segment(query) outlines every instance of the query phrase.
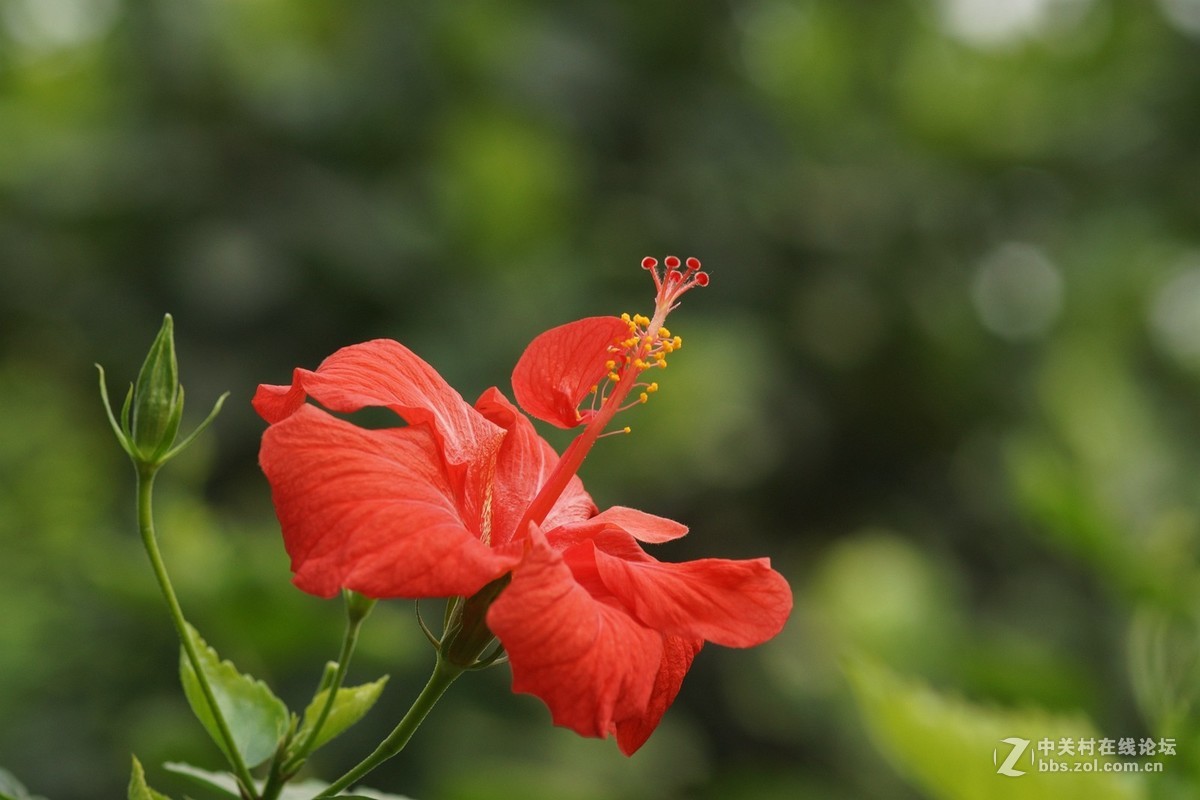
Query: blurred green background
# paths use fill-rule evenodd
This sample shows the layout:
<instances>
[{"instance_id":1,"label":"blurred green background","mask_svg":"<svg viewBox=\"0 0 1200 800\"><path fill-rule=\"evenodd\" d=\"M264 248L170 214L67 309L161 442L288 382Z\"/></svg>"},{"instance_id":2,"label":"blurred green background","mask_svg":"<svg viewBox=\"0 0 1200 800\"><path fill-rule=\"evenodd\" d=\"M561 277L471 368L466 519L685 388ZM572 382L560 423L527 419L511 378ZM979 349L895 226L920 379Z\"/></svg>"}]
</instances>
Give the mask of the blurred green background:
<instances>
[{"instance_id":1,"label":"blurred green background","mask_svg":"<svg viewBox=\"0 0 1200 800\"><path fill-rule=\"evenodd\" d=\"M162 761L221 764L178 691L175 641L135 532L131 471L102 417L93 362L103 363L120 397L167 310L175 316L181 369L193 421L226 388L233 394L215 427L159 480L159 534L185 608L211 644L301 708L340 638L341 608L295 591L255 453L262 425L248 405L257 382L281 382L343 345L380 336L405 341L470 398L507 378L524 345L541 330L584 315L647 312L652 298L641 256L698 255L712 274L712 287L689 295L670 326L687 340L651 404L629 413L634 435L604 440L582 476L601 506L624 503L685 521L693 531L664 558L770 556L796 589L797 609L781 637L751 652L706 648L658 733L636 757L554 727L536 699L511 695L504 667L460 680L404 754L369 783L422 800L667 798L1198 797L1200 740L1196 723L1200 404L1200 0L792 0L407 3L385 0L0 0L0 763L50 800L121 797L134 751L159 790L183 794ZM407 603L386 603L368 623L350 682L394 676L368 721L313 759L326 778L354 763L396 722L433 662ZM1002 736L1055 737L1062 730L1108 737L1177 737L1179 752L1143 781L996 776L992 753Z\"/></svg>"}]
</instances>

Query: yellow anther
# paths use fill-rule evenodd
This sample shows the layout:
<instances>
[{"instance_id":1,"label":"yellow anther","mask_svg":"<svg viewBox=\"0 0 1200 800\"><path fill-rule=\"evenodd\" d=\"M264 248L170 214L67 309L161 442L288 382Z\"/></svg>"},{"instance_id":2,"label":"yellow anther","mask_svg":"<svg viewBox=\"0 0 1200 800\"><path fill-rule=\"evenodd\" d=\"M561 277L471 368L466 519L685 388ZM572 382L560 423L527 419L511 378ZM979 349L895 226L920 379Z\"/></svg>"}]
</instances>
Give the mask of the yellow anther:
<instances>
[{"instance_id":1,"label":"yellow anther","mask_svg":"<svg viewBox=\"0 0 1200 800\"><path fill-rule=\"evenodd\" d=\"M631 433L631 429L629 426L625 426L622 430L623 433L627 434Z\"/></svg>"},{"instance_id":2,"label":"yellow anther","mask_svg":"<svg viewBox=\"0 0 1200 800\"><path fill-rule=\"evenodd\" d=\"M673 339L673 345L676 350L682 348L683 341L680 336L675 336Z\"/></svg>"},{"instance_id":3,"label":"yellow anther","mask_svg":"<svg viewBox=\"0 0 1200 800\"><path fill-rule=\"evenodd\" d=\"M650 324L650 319L644 316L639 314L634 316L633 320L637 325L642 326L646 326Z\"/></svg>"},{"instance_id":4,"label":"yellow anther","mask_svg":"<svg viewBox=\"0 0 1200 800\"><path fill-rule=\"evenodd\" d=\"M598 392L599 386L597 385L593 385L590 390L591 393L595 393Z\"/></svg>"},{"instance_id":5,"label":"yellow anther","mask_svg":"<svg viewBox=\"0 0 1200 800\"><path fill-rule=\"evenodd\" d=\"M646 392L650 393L654 393L658 391L659 387L658 382L653 382L646 387Z\"/></svg>"},{"instance_id":6,"label":"yellow anther","mask_svg":"<svg viewBox=\"0 0 1200 800\"><path fill-rule=\"evenodd\" d=\"M627 339L622 343L625 348L630 348L637 344L638 340L635 336Z\"/></svg>"},{"instance_id":7,"label":"yellow anther","mask_svg":"<svg viewBox=\"0 0 1200 800\"><path fill-rule=\"evenodd\" d=\"M664 327L659 328L658 337L665 339L672 337L668 329Z\"/></svg>"},{"instance_id":8,"label":"yellow anther","mask_svg":"<svg viewBox=\"0 0 1200 800\"><path fill-rule=\"evenodd\" d=\"M639 358L634 361L634 365L636 369L641 370L647 369L650 365L643 360Z\"/></svg>"},{"instance_id":9,"label":"yellow anther","mask_svg":"<svg viewBox=\"0 0 1200 800\"><path fill-rule=\"evenodd\" d=\"M610 372L607 377L610 380L615 383L620 381L620 375L615 372Z\"/></svg>"},{"instance_id":10,"label":"yellow anther","mask_svg":"<svg viewBox=\"0 0 1200 800\"><path fill-rule=\"evenodd\" d=\"M614 370L616 366L616 360L607 360L605 366L605 368L610 371Z\"/></svg>"},{"instance_id":11,"label":"yellow anther","mask_svg":"<svg viewBox=\"0 0 1200 800\"><path fill-rule=\"evenodd\" d=\"M644 403L648 402L649 396L647 392L642 392L639 396L639 402Z\"/></svg>"},{"instance_id":12,"label":"yellow anther","mask_svg":"<svg viewBox=\"0 0 1200 800\"><path fill-rule=\"evenodd\" d=\"M672 341L664 341L662 344L662 348L665 353L670 353L674 351L675 347Z\"/></svg>"},{"instance_id":13,"label":"yellow anther","mask_svg":"<svg viewBox=\"0 0 1200 800\"><path fill-rule=\"evenodd\" d=\"M623 322L630 323L631 321L631 316L627 313L622 313L620 318Z\"/></svg>"}]
</instances>

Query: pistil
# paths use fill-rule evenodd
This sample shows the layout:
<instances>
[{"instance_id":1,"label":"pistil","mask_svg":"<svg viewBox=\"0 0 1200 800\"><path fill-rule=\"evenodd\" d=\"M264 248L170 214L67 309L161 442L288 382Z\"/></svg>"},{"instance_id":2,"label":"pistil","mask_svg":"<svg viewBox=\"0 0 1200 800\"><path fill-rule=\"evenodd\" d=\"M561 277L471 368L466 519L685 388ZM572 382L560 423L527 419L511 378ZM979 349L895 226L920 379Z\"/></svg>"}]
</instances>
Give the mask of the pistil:
<instances>
[{"instance_id":1,"label":"pistil","mask_svg":"<svg viewBox=\"0 0 1200 800\"><path fill-rule=\"evenodd\" d=\"M624 402L635 387L645 388L638 396L638 402L645 402L649 394L657 390L657 382L646 386L637 382L637 376L647 369L666 366L665 356L683 345L680 337L671 337L665 326L666 317L677 305L681 295L695 286L706 286L709 282L708 274L701 271L699 259L688 258L683 265L677 257L669 256L664 260L665 270L660 274L657 260L650 257L643 259L642 267L652 273L657 293L654 313L652 318L621 316L631 329L629 338L615 342L610 349L614 356L610 363L606 391L601 394L600 387L593 389L604 397L599 410L589 418L584 430L569 445L526 512L516 531L519 537L532 523L540 526L598 439L618 412L630 406Z\"/></svg>"}]
</instances>

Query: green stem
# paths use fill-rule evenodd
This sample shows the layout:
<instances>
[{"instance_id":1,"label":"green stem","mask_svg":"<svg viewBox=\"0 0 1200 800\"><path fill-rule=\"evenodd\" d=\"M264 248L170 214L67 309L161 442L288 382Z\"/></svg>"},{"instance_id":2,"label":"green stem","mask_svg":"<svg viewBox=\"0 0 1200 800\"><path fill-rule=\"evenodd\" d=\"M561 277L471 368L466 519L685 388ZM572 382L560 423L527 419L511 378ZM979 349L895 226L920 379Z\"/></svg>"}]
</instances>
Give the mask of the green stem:
<instances>
[{"instance_id":1,"label":"green stem","mask_svg":"<svg viewBox=\"0 0 1200 800\"><path fill-rule=\"evenodd\" d=\"M314 799L335 797L338 793L354 784L382 763L398 754L404 747L438 700L453 682L465 670L444 660L439 654L435 668L428 682L398 725L370 755L319 794Z\"/></svg>"},{"instance_id":2,"label":"green stem","mask_svg":"<svg viewBox=\"0 0 1200 800\"><path fill-rule=\"evenodd\" d=\"M137 498L139 530L154 573L158 582L185 653L191 664L202 692L211 710L237 778L242 785L242 792L250 797L254 797L254 782L248 768L237 747L231 731L217 702L188 629L185 618L169 577L158 547L154 528L152 508L153 483L158 466L139 464L137 468Z\"/></svg>"},{"instance_id":3,"label":"green stem","mask_svg":"<svg viewBox=\"0 0 1200 800\"><path fill-rule=\"evenodd\" d=\"M286 742L285 738L285 743L280 746L272 760L269 772L260 795L260 800L277 800L289 776L284 773L285 765L284 761Z\"/></svg>"},{"instance_id":4,"label":"green stem","mask_svg":"<svg viewBox=\"0 0 1200 800\"><path fill-rule=\"evenodd\" d=\"M284 765L282 771L284 775L291 774L298 770L312 750L319 734L334 707L338 691L342 687L352 655L355 649L360 629L366 617L349 614L334 677L327 690L328 694L316 722L298 748ZM264 794L264 800L274 800Z\"/></svg>"}]
</instances>

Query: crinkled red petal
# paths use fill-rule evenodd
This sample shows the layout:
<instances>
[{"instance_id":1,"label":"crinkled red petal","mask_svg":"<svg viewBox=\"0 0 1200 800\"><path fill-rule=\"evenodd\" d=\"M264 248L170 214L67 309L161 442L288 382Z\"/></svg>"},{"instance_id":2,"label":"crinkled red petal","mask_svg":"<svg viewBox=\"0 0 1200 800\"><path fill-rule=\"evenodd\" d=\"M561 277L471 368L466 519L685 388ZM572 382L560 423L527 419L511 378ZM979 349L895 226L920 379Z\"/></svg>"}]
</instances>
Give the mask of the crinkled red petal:
<instances>
[{"instance_id":1,"label":"crinkled red petal","mask_svg":"<svg viewBox=\"0 0 1200 800\"><path fill-rule=\"evenodd\" d=\"M657 727L665 713L677 696L683 681L696 655L703 645L703 640L669 636L663 638L663 656L646 712L642 715L619 720L616 729L616 737L621 751L626 755L633 755L647 740Z\"/></svg>"},{"instance_id":2,"label":"crinkled red petal","mask_svg":"<svg viewBox=\"0 0 1200 800\"><path fill-rule=\"evenodd\" d=\"M424 597L469 595L510 569L520 556L498 552L482 543L461 512L431 432L426 426L368 432L312 406L305 404L264 432L259 460L268 479L298 588L326 598L344 587L372 597Z\"/></svg>"},{"instance_id":3,"label":"crinkled red petal","mask_svg":"<svg viewBox=\"0 0 1200 800\"><path fill-rule=\"evenodd\" d=\"M660 543L680 538L688 532L687 526L672 520L635 509L619 506L614 506L581 522L566 523L563 528L552 533L550 537L562 540L579 541L596 537L606 528L619 530L644 543Z\"/></svg>"},{"instance_id":4,"label":"crinkled red petal","mask_svg":"<svg viewBox=\"0 0 1200 800\"><path fill-rule=\"evenodd\" d=\"M706 559L680 563L665 563L647 557L632 559L596 548L594 552L596 574L604 586L642 623L665 634L702 639L729 647L747 647L760 644L779 633L791 612L793 602L791 590L783 576L771 568L769 559L738 560Z\"/></svg>"},{"instance_id":5,"label":"crinkled red petal","mask_svg":"<svg viewBox=\"0 0 1200 800\"><path fill-rule=\"evenodd\" d=\"M609 371L605 363L615 357L608 349L617 339L629 334L628 324L616 317L590 317L553 328L537 336L527 347L514 369L512 380L516 400L529 415L563 428L572 428L586 421L588 415L577 411L580 403Z\"/></svg>"},{"instance_id":6,"label":"crinkled red petal","mask_svg":"<svg viewBox=\"0 0 1200 800\"><path fill-rule=\"evenodd\" d=\"M480 459L495 451L503 432L479 415L428 363L395 340L378 339L340 349L323 361L316 371L295 369L291 386L260 385L253 400L254 407L267 422L276 423L293 413L310 397L332 412L349 413L368 407L388 407L412 425L429 424L440 439L447 462L457 465Z\"/></svg>"},{"instance_id":7,"label":"crinkled red petal","mask_svg":"<svg viewBox=\"0 0 1200 800\"><path fill-rule=\"evenodd\" d=\"M604 737L617 730L617 721L645 717L662 661L663 644L661 635L644 627L621 609L596 600L576 581L559 555L537 540L515 572L511 581L488 611L488 624L504 646L511 663L514 691L533 694L547 705L555 723L585 736Z\"/></svg>"}]
</instances>

